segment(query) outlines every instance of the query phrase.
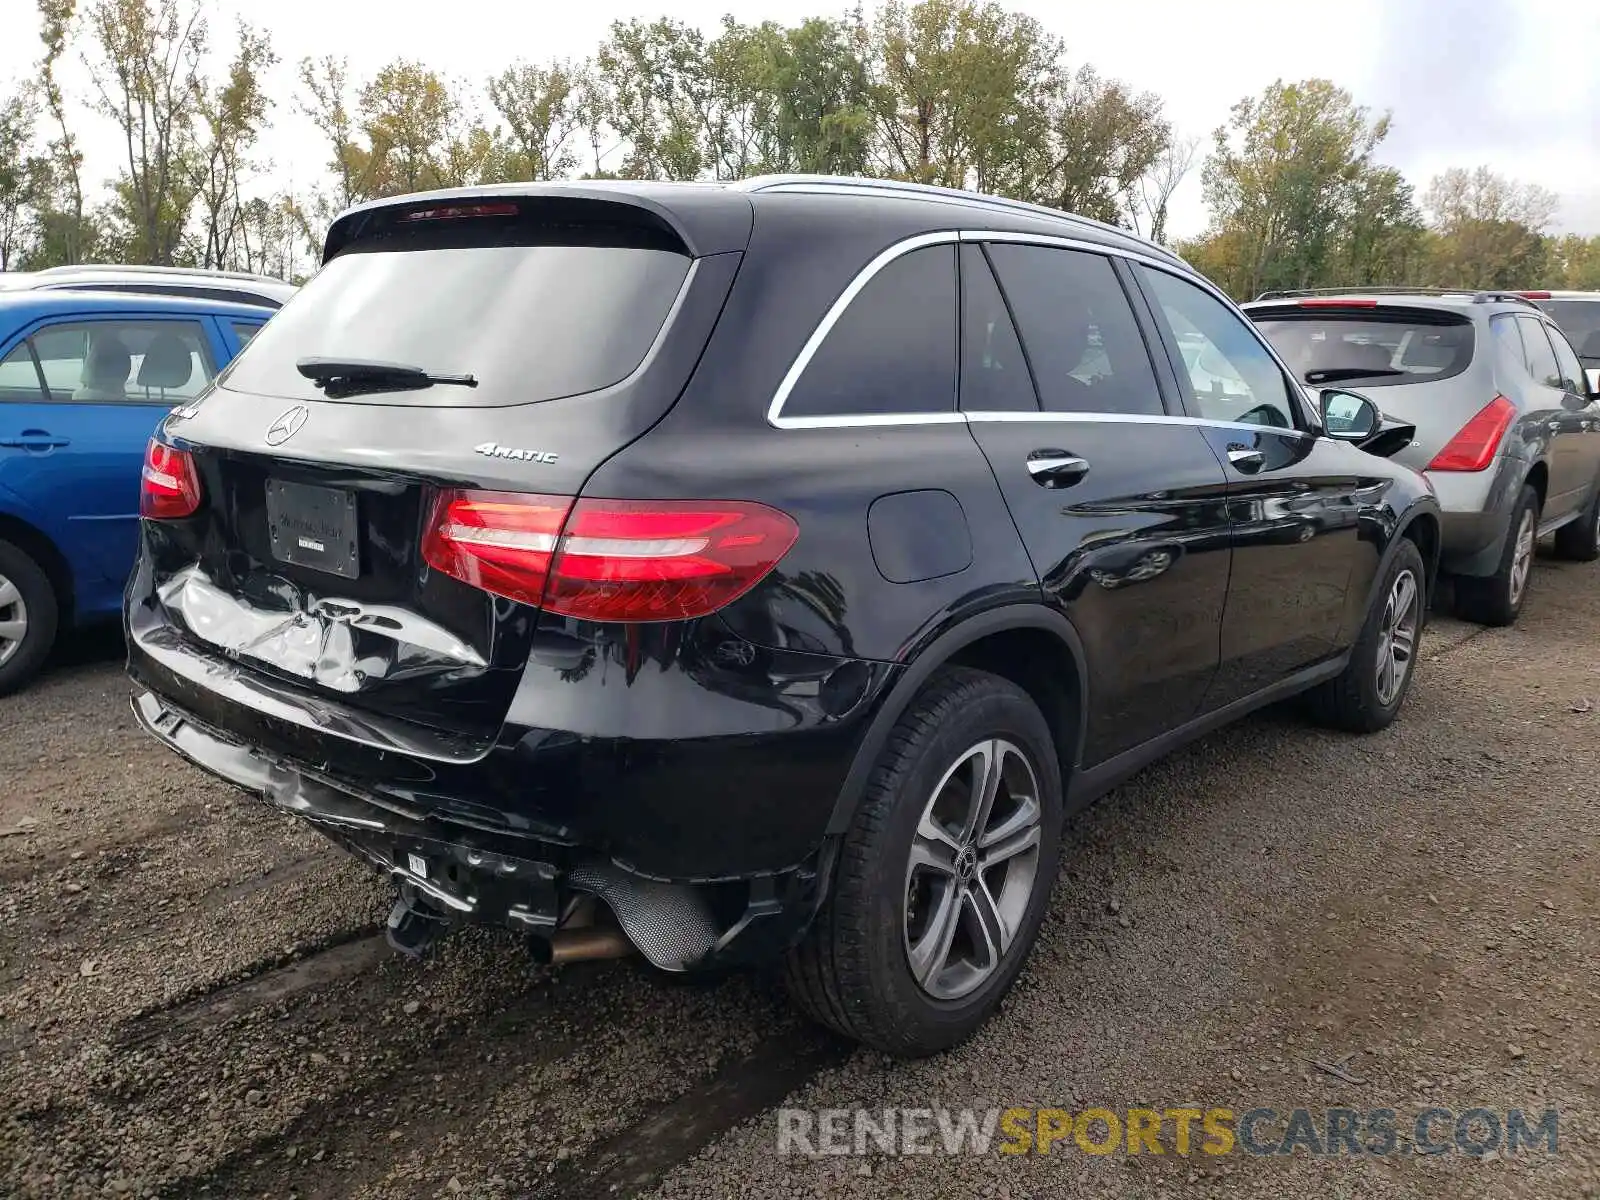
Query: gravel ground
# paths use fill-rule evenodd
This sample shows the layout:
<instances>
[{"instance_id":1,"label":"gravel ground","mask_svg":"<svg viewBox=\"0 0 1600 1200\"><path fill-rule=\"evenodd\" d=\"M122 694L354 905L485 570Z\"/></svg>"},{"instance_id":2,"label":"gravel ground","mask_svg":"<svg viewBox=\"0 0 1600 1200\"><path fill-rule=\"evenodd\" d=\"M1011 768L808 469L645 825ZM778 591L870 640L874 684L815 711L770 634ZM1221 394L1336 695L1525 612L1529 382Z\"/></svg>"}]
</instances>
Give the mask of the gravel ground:
<instances>
[{"instance_id":1,"label":"gravel ground","mask_svg":"<svg viewBox=\"0 0 1600 1200\"><path fill-rule=\"evenodd\" d=\"M1072 826L1063 874L1034 959L994 1023L958 1052L909 1066L845 1047L798 1021L766 978L674 987L628 963L535 968L509 936L480 932L451 939L422 967L391 955L378 932L387 900L374 878L313 835L177 762L134 728L114 643L82 645L40 685L0 706L0 1194L26 1196L828 1196L1574 1197L1600 1195L1600 986L1596 980L1600 749L1600 570L1541 561L1522 623L1491 632L1436 618L1403 720L1373 739L1331 736L1275 711L1218 734L1142 774ZM1560 1151L1476 1159L1459 1154L1348 1157L1181 1156L1166 1154L1088 1156L1066 1140L1050 1156L777 1157L775 1108L1179 1106L1397 1109L1401 1131L1421 1108L1560 1108ZM1341 1082L1311 1063L1340 1063L1359 1083Z\"/></svg>"}]
</instances>

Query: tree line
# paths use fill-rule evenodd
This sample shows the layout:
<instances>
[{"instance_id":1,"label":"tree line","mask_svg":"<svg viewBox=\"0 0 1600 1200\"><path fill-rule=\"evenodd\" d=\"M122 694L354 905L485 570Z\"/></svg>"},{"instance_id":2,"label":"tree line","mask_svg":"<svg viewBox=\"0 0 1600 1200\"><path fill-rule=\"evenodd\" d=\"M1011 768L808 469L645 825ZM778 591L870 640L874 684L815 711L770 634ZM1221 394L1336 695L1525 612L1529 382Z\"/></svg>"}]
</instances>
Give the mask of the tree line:
<instances>
[{"instance_id":1,"label":"tree line","mask_svg":"<svg viewBox=\"0 0 1600 1200\"><path fill-rule=\"evenodd\" d=\"M1550 234L1558 197L1480 167L1447 170L1420 191L1380 157L1391 123L1327 80L1283 81L1239 102L1207 141L1176 131L1160 99L1069 60L1063 40L1037 20L989 0L900 0L789 26L727 18L710 34L671 17L618 21L586 60L514 61L487 80L454 80L416 60L399 59L363 79L338 55L297 62L292 95L268 93L278 58L267 32L242 22L216 40L210 0L38 0L38 71L0 99L0 270L102 260L233 268L299 278L313 269L327 223L350 203L433 187L572 177L730 180L777 171L891 177L1001 194L1112 222L1168 244L1171 197L1197 167L1210 219L1205 233L1175 248L1239 298L1270 288L1388 284L1490 287L1600 287L1600 239ZM261 149L262 136L285 111L306 117L321 139L318 177L288 188ZM83 137L89 121L116 131L120 162L110 181L85 179ZM74 95L63 81L77 64L91 87Z\"/></svg>"}]
</instances>

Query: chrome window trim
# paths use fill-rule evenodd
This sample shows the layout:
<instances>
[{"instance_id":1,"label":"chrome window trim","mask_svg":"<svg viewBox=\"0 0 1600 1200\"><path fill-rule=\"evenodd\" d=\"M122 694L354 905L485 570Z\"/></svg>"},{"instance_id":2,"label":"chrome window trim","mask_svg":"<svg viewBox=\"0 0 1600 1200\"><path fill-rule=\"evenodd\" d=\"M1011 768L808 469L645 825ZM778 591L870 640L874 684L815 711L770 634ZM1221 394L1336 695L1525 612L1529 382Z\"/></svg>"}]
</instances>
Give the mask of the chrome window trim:
<instances>
[{"instance_id":1,"label":"chrome window trim","mask_svg":"<svg viewBox=\"0 0 1600 1200\"><path fill-rule=\"evenodd\" d=\"M965 423L966 415L956 411L944 412L889 414L872 414L768 418L770 423L781 429L851 428L953 424Z\"/></svg>"},{"instance_id":2,"label":"chrome window trim","mask_svg":"<svg viewBox=\"0 0 1600 1200\"><path fill-rule=\"evenodd\" d=\"M967 421L1077 421L1135 423L1173 423L1315 437L1320 431L1320 421L1312 420L1309 429L1291 429L1173 414L1064 413L1023 410L1012 412L944 412L798 416L782 416L783 406L819 348L855 297L888 265L906 254L933 245L992 242L1031 244L1118 257L1163 271L1182 281L1192 283L1234 312L1300 395L1305 394L1291 371L1246 315L1223 292L1201 276L1153 256L1091 240L1031 232L963 229L930 232L911 236L886 248L861 270L829 308L782 379L766 412L769 425L781 429L858 428L961 423Z\"/></svg>"},{"instance_id":3,"label":"chrome window trim","mask_svg":"<svg viewBox=\"0 0 1600 1200\"><path fill-rule=\"evenodd\" d=\"M1042 422L1180 425L1207 428L1235 429L1255 433L1266 433L1303 438L1315 436L1304 430L1175 414L1130 414L1087 412L1010 412L980 411L961 414L968 422Z\"/></svg>"}]
</instances>

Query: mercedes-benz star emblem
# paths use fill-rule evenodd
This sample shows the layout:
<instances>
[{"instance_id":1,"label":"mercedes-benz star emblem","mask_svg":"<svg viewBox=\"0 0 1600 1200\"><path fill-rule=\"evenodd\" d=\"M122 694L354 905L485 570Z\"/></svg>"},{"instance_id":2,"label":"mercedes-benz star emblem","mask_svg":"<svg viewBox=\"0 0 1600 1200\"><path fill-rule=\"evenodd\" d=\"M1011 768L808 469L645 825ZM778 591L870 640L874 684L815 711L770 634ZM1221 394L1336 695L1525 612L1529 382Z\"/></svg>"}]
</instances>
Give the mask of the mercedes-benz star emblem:
<instances>
[{"instance_id":1,"label":"mercedes-benz star emblem","mask_svg":"<svg viewBox=\"0 0 1600 1200\"><path fill-rule=\"evenodd\" d=\"M294 435L304 424L309 414L307 407L297 405L280 416L267 431L265 438L268 445L276 446L284 442Z\"/></svg>"}]
</instances>

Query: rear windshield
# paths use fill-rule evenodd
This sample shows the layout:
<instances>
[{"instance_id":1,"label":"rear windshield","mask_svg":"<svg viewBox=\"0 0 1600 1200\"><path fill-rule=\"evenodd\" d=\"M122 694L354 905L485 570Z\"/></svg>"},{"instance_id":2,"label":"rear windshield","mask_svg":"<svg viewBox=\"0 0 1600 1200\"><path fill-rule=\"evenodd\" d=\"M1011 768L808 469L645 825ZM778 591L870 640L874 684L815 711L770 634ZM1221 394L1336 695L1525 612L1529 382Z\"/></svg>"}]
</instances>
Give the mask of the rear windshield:
<instances>
[{"instance_id":1,"label":"rear windshield","mask_svg":"<svg viewBox=\"0 0 1600 1200\"><path fill-rule=\"evenodd\" d=\"M1474 332L1469 320L1454 314L1402 313L1391 315L1292 312L1282 313L1252 313L1252 319L1287 363L1308 384L1323 386L1358 380L1363 387L1422 382L1448 378L1465 370L1473 358Z\"/></svg>"},{"instance_id":2,"label":"rear windshield","mask_svg":"<svg viewBox=\"0 0 1600 1200\"><path fill-rule=\"evenodd\" d=\"M340 399L355 403L472 407L508 406L593 392L619 382L638 368L661 330L686 279L692 259L671 250L633 246L539 244L354 250L334 258L256 334L224 380L228 389L294 399ZM392 362L418 368L432 375L471 375L477 387L447 385L329 397L298 372L296 362L306 358Z\"/></svg>"},{"instance_id":3,"label":"rear windshield","mask_svg":"<svg viewBox=\"0 0 1600 1200\"><path fill-rule=\"evenodd\" d=\"M1556 322L1580 356L1592 363L1600 363L1600 301L1555 300L1539 302L1539 306Z\"/></svg>"}]
</instances>

